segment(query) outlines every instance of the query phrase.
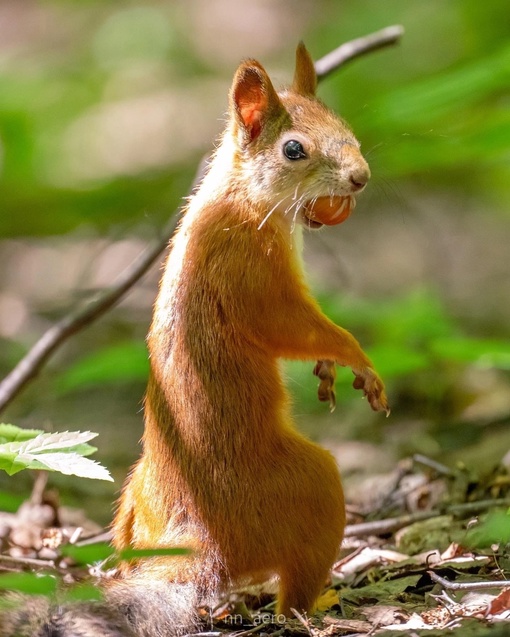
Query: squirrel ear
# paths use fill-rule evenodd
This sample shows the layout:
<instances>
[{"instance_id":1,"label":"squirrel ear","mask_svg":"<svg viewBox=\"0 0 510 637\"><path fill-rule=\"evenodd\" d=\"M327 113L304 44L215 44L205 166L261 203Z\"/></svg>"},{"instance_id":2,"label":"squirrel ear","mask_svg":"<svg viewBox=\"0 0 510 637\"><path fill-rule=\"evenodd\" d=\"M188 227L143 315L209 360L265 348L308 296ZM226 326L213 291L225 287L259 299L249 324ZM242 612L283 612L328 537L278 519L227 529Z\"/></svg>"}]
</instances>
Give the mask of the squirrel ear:
<instances>
[{"instance_id":1,"label":"squirrel ear","mask_svg":"<svg viewBox=\"0 0 510 637\"><path fill-rule=\"evenodd\" d=\"M243 135L248 143L256 139L260 134L265 121L268 117L283 108L279 98L264 68L254 60L250 60L240 65L234 77L230 93L230 107L231 113L240 125L243 131Z\"/></svg>"},{"instance_id":2,"label":"squirrel ear","mask_svg":"<svg viewBox=\"0 0 510 637\"><path fill-rule=\"evenodd\" d=\"M317 84L317 77L313 61L302 40L298 45L296 52L296 65L292 89L295 92L301 95L309 97L314 97L316 92Z\"/></svg>"}]
</instances>

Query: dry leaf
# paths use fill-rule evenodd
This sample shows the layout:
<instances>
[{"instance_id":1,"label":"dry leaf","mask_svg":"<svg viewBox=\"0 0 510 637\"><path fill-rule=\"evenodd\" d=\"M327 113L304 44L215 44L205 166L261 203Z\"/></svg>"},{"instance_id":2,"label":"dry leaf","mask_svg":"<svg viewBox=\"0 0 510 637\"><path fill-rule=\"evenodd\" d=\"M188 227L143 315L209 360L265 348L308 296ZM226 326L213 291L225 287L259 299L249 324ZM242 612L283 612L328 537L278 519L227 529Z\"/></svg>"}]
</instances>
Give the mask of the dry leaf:
<instances>
[{"instance_id":1,"label":"dry leaf","mask_svg":"<svg viewBox=\"0 0 510 637\"><path fill-rule=\"evenodd\" d=\"M402 608L397 606L379 605L367 606L359 608L359 612L369 620L376 627L407 622L409 618L409 614Z\"/></svg>"},{"instance_id":2,"label":"dry leaf","mask_svg":"<svg viewBox=\"0 0 510 637\"><path fill-rule=\"evenodd\" d=\"M324 594L319 597L316 604L317 610L321 611L325 611L329 610L332 606L339 605L340 601L338 596L338 592L334 589L328 589Z\"/></svg>"},{"instance_id":3,"label":"dry leaf","mask_svg":"<svg viewBox=\"0 0 510 637\"><path fill-rule=\"evenodd\" d=\"M498 615L502 613L510 613L510 588L506 588L490 603L489 608L489 614L494 615Z\"/></svg>"}]
</instances>

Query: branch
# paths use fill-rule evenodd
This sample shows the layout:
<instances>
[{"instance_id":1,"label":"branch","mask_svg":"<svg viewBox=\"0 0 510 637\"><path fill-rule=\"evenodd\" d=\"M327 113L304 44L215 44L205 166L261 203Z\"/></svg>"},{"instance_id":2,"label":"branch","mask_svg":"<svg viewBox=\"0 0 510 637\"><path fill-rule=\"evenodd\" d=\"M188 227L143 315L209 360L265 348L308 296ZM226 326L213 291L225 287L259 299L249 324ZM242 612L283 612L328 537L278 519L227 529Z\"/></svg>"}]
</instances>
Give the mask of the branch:
<instances>
[{"instance_id":1,"label":"branch","mask_svg":"<svg viewBox=\"0 0 510 637\"><path fill-rule=\"evenodd\" d=\"M180 208L174 212L161 240L147 250L129 267L121 274L114 285L84 306L74 310L51 327L35 344L0 384L0 414L31 380L36 377L52 354L70 337L99 318L120 301L123 297L148 270L165 249L176 225ZM317 61L315 65L319 81L351 60L374 50L396 43L404 32L401 26L392 26L364 37L346 43ZM203 161L199 166L191 191L201 179L205 170Z\"/></svg>"},{"instance_id":2,"label":"branch","mask_svg":"<svg viewBox=\"0 0 510 637\"><path fill-rule=\"evenodd\" d=\"M399 25L393 25L363 37L344 43L336 49L318 60L315 64L316 72L319 80L324 78L342 66L360 56L383 47L395 44L399 41L404 32L404 28Z\"/></svg>"},{"instance_id":3,"label":"branch","mask_svg":"<svg viewBox=\"0 0 510 637\"><path fill-rule=\"evenodd\" d=\"M116 283L93 300L83 307L79 307L60 320L49 329L42 336L0 384L0 413L39 372L55 350L65 342L69 337L98 319L117 303L149 269L168 244L168 239L175 226L178 211L174 211L169 230L165 232L165 236L154 245L139 256L137 260L120 275Z\"/></svg>"},{"instance_id":4,"label":"branch","mask_svg":"<svg viewBox=\"0 0 510 637\"><path fill-rule=\"evenodd\" d=\"M461 582L453 582L440 576L433 571L426 571L432 580L440 584L444 588L450 590L460 590L469 591L496 588L507 588L509 584L508 580Z\"/></svg>"},{"instance_id":5,"label":"branch","mask_svg":"<svg viewBox=\"0 0 510 637\"><path fill-rule=\"evenodd\" d=\"M355 524L347 525L344 532L344 537L364 537L372 535L382 535L392 533L411 524L447 514L458 516L472 515L486 510L498 507L506 507L510 506L510 498L502 498L500 499L493 499L449 505L443 509L435 509L427 511L421 511L396 517Z\"/></svg>"}]
</instances>

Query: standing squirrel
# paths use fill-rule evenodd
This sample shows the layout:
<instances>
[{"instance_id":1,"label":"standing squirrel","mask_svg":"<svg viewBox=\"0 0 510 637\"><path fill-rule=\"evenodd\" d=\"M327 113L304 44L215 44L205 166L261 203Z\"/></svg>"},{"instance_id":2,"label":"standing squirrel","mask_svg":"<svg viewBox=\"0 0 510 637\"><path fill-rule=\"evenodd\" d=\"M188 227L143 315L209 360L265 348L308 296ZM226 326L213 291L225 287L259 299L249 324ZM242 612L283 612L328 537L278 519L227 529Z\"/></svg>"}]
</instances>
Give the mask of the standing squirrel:
<instances>
[{"instance_id":1,"label":"standing squirrel","mask_svg":"<svg viewBox=\"0 0 510 637\"><path fill-rule=\"evenodd\" d=\"M333 456L295 431L277 359L329 359L354 370L356 387L363 389L373 409L388 410L383 385L354 336L331 322L321 311L304 282L300 245L303 226L316 227L352 205L352 199L366 184L371 173L351 130L315 97L317 80L313 62L303 44L297 48L295 77L291 88L277 94L264 68L257 61L247 60L237 69L230 92L229 122L208 172L189 203L173 241L161 283L148 340L151 372L145 403L145 429L142 455L124 487L113 528L116 548L188 547L194 550L191 558L159 557L132 565L133 572L195 586L205 602L237 583L279 576L278 613L291 615L291 608L311 612L337 554L345 523L344 502L339 474Z\"/></svg>"},{"instance_id":2,"label":"standing squirrel","mask_svg":"<svg viewBox=\"0 0 510 637\"><path fill-rule=\"evenodd\" d=\"M189 547L191 555L155 557L123 565L123 579L106 588L110 607L119 605L136 635L149 636L190 631L198 604L210 604L234 585L261 582L275 575L279 578L277 612L290 616L293 610L311 612L339 549L345 524L344 500L339 472L331 454L295 431L278 363L279 358L319 360L315 370L330 396L334 379L333 362L353 369L355 388L363 390L373 410L389 411L383 385L354 336L325 317L306 285L301 258L302 230L343 221L371 175L350 128L315 97L317 80L313 62L303 44L297 50L293 86L277 93L262 65L251 59L239 65L230 91L228 124L200 187L190 199L174 239L161 283L148 340L151 369L145 404L145 426L142 455L125 483L112 529L115 548ZM170 609L163 620L159 614L167 603ZM183 604L175 611L176 596Z\"/></svg>"}]
</instances>

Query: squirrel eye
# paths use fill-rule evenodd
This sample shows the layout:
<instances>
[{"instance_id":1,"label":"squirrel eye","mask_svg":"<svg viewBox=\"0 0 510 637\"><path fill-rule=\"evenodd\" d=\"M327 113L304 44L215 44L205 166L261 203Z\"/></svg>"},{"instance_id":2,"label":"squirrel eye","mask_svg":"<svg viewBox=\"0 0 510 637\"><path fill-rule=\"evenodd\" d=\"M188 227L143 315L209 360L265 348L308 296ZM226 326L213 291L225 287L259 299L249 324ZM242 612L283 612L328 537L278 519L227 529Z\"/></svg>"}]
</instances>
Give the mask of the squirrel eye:
<instances>
[{"instance_id":1,"label":"squirrel eye","mask_svg":"<svg viewBox=\"0 0 510 637\"><path fill-rule=\"evenodd\" d=\"M302 145L299 141L295 140L289 140L284 144L283 151L285 156L290 160L296 160L306 158L306 154Z\"/></svg>"}]
</instances>

